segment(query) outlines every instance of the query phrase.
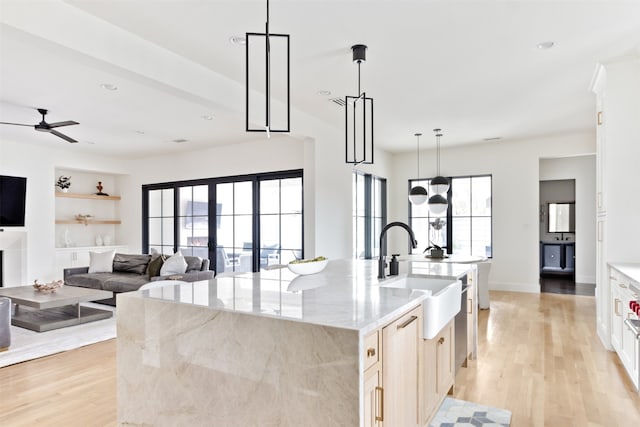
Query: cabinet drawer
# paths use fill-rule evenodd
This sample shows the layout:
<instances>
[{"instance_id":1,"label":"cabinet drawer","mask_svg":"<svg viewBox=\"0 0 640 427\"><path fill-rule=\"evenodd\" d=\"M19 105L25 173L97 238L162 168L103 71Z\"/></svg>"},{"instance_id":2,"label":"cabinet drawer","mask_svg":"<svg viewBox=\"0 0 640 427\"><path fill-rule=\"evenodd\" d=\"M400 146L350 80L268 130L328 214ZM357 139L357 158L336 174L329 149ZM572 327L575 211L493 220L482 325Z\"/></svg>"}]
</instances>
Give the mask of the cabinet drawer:
<instances>
[{"instance_id":1,"label":"cabinet drawer","mask_svg":"<svg viewBox=\"0 0 640 427\"><path fill-rule=\"evenodd\" d=\"M364 363L364 371L370 367L379 361L379 331L377 330L367 335L364 339L363 353Z\"/></svg>"}]
</instances>

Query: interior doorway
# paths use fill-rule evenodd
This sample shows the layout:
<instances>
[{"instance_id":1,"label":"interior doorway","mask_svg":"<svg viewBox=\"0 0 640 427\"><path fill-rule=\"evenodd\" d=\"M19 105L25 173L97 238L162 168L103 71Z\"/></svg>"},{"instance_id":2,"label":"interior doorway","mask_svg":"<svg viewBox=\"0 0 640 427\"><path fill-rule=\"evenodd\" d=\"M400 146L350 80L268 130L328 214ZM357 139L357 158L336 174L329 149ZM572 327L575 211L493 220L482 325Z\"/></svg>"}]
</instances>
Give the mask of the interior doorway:
<instances>
[{"instance_id":1,"label":"interior doorway","mask_svg":"<svg viewBox=\"0 0 640 427\"><path fill-rule=\"evenodd\" d=\"M541 292L570 293L575 289L575 240L576 236L575 223L575 179L566 179L564 180L547 180L539 182L540 222L539 230L540 252L540 278Z\"/></svg>"},{"instance_id":2,"label":"interior doorway","mask_svg":"<svg viewBox=\"0 0 640 427\"><path fill-rule=\"evenodd\" d=\"M594 196L596 192L595 177L595 155L590 154L578 156L539 159L539 231L538 235L539 257L540 287L541 292L565 293L583 295L594 295L595 285L595 255L596 251L595 232L596 209Z\"/></svg>"}]
</instances>

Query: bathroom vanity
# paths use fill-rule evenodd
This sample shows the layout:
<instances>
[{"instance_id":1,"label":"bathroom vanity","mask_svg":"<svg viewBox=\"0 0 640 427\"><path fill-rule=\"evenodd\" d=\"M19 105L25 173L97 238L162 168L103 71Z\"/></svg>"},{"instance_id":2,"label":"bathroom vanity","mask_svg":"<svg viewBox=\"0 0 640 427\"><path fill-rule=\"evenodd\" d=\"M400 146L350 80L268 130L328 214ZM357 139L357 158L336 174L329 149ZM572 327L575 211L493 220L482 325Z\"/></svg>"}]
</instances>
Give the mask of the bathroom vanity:
<instances>
[{"instance_id":1,"label":"bathroom vanity","mask_svg":"<svg viewBox=\"0 0 640 427\"><path fill-rule=\"evenodd\" d=\"M442 294L475 270L468 265L443 265L435 272L433 264L409 263L404 275L378 281L376 261L332 260L320 274L296 276L285 268L180 285L173 285L120 295L117 302L118 344L118 425L131 425L322 426L332 425L351 426L425 426L452 386L454 378L454 319L435 319L427 300ZM429 339L424 333L436 320L440 329ZM416 282L407 288L407 276L440 280Z\"/></svg>"}]
</instances>

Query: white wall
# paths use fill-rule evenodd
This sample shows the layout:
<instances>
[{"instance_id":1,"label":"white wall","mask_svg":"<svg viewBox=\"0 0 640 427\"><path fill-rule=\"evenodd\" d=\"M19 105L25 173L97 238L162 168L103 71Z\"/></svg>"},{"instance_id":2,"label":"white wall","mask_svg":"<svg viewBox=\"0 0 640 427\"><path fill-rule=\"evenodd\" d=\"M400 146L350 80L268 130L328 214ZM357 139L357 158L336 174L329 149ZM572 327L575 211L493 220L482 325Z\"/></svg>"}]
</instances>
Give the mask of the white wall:
<instances>
[{"instance_id":1,"label":"white wall","mask_svg":"<svg viewBox=\"0 0 640 427\"><path fill-rule=\"evenodd\" d=\"M591 133L576 133L516 141L507 141L447 148L441 149L441 171L444 176L455 176L492 174L493 191L493 258L489 280L491 289L539 292L539 202L539 158L544 157L554 157L595 153L595 135ZM395 176L390 192L390 218L406 221L408 217L407 190L408 179L415 178L415 156L411 153L395 155L394 164ZM435 175L435 162L434 151L422 153L421 174L426 177ZM406 240L390 239L396 250L405 253Z\"/></svg>"},{"instance_id":2,"label":"white wall","mask_svg":"<svg viewBox=\"0 0 640 427\"><path fill-rule=\"evenodd\" d=\"M595 203L596 185L595 170L596 166L595 155L581 156L540 160L540 181L555 180L575 179L576 224L576 232L574 236L576 244L576 265L575 282L580 283L595 283L596 243L596 207Z\"/></svg>"},{"instance_id":3,"label":"white wall","mask_svg":"<svg viewBox=\"0 0 640 427\"><path fill-rule=\"evenodd\" d=\"M0 174L27 177L26 213L24 230L27 234L25 257L18 268L13 262L4 264L5 269L19 269L21 273L5 275L5 286L16 286L31 283L36 279L43 281L58 279L55 275L55 183L56 179L55 172L56 167L67 169L81 169L114 173L126 173L129 168L126 161L105 156L83 154L80 148L76 150L71 147L55 140L51 140L51 147L6 141L0 141Z\"/></svg>"}]
</instances>

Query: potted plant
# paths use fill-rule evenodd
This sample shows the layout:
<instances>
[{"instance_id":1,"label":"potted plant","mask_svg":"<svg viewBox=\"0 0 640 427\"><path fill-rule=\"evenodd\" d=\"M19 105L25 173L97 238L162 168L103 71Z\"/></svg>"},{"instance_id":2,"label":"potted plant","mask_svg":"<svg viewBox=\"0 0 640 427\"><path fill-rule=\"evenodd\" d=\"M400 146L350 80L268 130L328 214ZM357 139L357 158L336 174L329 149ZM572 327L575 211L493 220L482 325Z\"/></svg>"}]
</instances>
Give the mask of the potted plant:
<instances>
[{"instance_id":1,"label":"potted plant","mask_svg":"<svg viewBox=\"0 0 640 427\"><path fill-rule=\"evenodd\" d=\"M56 187L60 188L61 192L68 192L68 190L71 184L71 180L70 182L71 177L70 176L66 176L60 175L56 183Z\"/></svg>"}]
</instances>

